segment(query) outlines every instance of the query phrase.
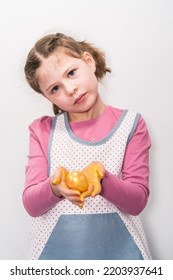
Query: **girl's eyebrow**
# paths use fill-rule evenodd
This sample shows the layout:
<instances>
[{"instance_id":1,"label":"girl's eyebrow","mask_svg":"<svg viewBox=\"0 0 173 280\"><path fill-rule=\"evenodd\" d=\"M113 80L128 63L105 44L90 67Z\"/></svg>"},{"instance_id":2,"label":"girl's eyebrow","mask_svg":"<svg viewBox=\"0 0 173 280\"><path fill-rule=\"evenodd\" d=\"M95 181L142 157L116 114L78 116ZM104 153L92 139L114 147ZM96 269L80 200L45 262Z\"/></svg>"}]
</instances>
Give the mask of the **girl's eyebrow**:
<instances>
[{"instance_id":1,"label":"girl's eyebrow","mask_svg":"<svg viewBox=\"0 0 173 280\"><path fill-rule=\"evenodd\" d=\"M49 89L58 84L56 83L54 83L50 85L46 90L47 91L49 91Z\"/></svg>"},{"instance_id":2,"label":"girl's eyebrow","mask_svg":"<svg viewBox=\"0 0 173 280\"><path fill-rule=\"evenodd\" d=\"M73 64L69 66L68 67L64 72L64 74L66 74L78 66L74 65L76 64Z\"/></svg>"}]
</instances>

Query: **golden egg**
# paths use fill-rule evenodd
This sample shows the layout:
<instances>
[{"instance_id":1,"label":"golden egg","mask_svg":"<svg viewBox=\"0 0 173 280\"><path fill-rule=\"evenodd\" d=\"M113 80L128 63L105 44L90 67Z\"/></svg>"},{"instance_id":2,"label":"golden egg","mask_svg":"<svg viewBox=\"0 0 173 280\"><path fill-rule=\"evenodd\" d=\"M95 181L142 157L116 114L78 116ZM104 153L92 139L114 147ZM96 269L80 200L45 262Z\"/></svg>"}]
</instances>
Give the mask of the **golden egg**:
<instances>
[{"instance_id":1,"label":"golden egg","mask_svg":"<svg viewBox=\"0 0 173 280\"><path fill-rule=\"evenodd\" d=\"M78 171L71 171L73 172L69 172L68 176L67 174L66 182L69 188L73 189L78 190L81 192L83 192L87 190L88 188L88 182L86 177L82 172Z\"/></svg>"}]
</instances>

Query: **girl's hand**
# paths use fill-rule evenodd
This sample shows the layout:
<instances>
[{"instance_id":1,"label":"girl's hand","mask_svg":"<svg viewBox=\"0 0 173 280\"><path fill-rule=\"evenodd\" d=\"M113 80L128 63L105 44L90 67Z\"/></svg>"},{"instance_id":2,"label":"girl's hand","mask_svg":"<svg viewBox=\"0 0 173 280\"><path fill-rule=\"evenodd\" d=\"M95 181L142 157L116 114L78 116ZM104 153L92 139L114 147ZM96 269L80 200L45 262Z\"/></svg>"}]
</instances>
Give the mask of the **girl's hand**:
<instances>
[{"instance_id":1,"label":"girl's hand","mask_svg":"<svg viewBox=\"0 0 173 280\"><path fill-rule=\"evenodd\" d=\"M94 197L100 193L101 191L101 179L104 177L105 171L104 165L97 161L94 161L92 162L81 171L86 175L89 185L88 191L82 193L81 198L82 198L86 197L90 195L93 197Z\"/></svg>"},{"instance_id":2,"label":"girl's hand","mask_svg":"<svg viewBox=\"0 0 173 280\"><path fill-rule=\"evenodd\" d=\"M59 166L55 171L52 177L51 182L53 185L57 185L61 183L61 182L65 182L67 176L69 172L68 171L65 167L61 166Z\"/></svg>"},{"instance_id":3,"label":"girl's hand","mask_svg":"<svg viewBox=\"0 0 173 280\"><path fill-rule=\"evenodd\" d=\"M68 175L68 171L63 167L58 167L54 173L50 178L50 182L52 190L55 195L59 197L63 197L67 199L77 206L82 207L83 200L81 200L80 195L81 193L78 191L69 189L66 184L65 179L66 181L66 176Z\"/></svg>"}]
</instances>

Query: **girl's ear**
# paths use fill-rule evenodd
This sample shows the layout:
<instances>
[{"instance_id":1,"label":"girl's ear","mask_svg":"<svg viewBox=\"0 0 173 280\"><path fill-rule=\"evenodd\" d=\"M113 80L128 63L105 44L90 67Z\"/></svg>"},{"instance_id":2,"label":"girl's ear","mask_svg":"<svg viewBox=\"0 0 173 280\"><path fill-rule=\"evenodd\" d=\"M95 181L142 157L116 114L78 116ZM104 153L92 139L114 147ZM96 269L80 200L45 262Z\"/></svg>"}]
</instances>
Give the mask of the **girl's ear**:
<instances>
[{"instance_id":1,"label":"girl's ear","mask_svg":"<svg viewBox=\"0 0 173 280\"><path fill-rule=\"evenodd\" d=\"M96 69L96 64L94 59L92 55L88 52L84 52L83 55L83 57L87 64L90 66L94 73L95 73Z\"/></svg>"}]
</instances>

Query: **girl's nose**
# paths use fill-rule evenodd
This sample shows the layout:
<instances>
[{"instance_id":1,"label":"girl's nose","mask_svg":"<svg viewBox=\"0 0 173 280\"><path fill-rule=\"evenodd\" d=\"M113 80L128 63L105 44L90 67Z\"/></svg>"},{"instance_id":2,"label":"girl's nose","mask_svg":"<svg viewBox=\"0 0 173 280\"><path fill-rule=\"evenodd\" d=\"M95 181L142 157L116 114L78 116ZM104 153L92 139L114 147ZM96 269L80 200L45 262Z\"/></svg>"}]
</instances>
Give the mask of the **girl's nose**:
<instances>
[{"instance_id":1,"label":"girl's nose","mask_svg":"<svg viewBox=\"0 0 173 280\"><path fill-rule=\"evenodd\" d=\"M72 82L69 82L64 85L65 91L67 95L72 95L77 92L77 85Z\"/></svg>"}]
</instances>

